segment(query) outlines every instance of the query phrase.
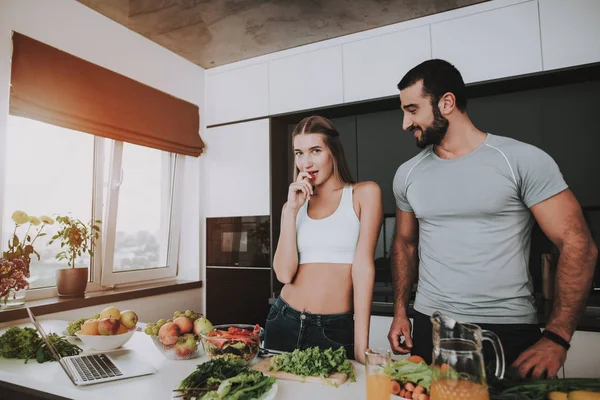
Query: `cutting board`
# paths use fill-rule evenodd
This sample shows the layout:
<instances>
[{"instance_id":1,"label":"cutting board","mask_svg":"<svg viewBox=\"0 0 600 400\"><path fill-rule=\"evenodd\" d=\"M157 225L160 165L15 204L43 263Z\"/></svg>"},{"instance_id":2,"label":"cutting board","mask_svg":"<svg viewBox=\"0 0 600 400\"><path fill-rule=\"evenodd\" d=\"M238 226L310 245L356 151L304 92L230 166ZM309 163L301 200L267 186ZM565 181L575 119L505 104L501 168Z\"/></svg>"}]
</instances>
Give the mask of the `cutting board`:
<instances>
[{"instance_id":1,"label":"cutting board","mask_svg":"<svg viewBox=\"0 0 600 400\"><path fill-rule=\"evenodd\" d=\"M277 379L313 383L328 384L337 386L343 384L347 380L348 376L347 374L338 372L331 374L328 378L314 377L304 377L286 372L280 371L269 371L270 358L266 358L251 367L253 369L262 372L263 374L271 376Z\"/></svg>"}]
</instances>

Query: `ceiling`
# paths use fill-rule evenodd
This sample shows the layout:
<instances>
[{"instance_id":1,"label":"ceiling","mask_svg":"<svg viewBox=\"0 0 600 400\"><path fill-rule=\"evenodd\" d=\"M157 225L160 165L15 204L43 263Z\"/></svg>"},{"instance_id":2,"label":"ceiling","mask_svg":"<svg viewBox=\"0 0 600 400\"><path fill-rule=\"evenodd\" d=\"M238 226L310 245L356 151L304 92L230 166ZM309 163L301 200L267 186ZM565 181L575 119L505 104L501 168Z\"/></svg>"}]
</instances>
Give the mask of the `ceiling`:
<instances>
[{"instance_id":1,"label":"ceiling","mask_svg":"<svg viewBox=\"0 0 600 400\"><path fill-rule=\"evenodd\" d=\"M412 19L482 2L488 0L76 0L87 6L206 69L286 49Z\"/></svg>"}]
</instances>

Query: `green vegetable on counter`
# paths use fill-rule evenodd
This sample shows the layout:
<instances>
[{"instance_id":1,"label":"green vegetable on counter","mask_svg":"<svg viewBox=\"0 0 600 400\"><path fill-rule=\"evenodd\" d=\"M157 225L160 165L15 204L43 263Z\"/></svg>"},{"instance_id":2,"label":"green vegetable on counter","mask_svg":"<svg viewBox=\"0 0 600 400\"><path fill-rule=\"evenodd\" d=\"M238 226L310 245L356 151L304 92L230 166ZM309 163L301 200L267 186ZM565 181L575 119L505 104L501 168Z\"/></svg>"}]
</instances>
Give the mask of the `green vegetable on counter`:
<instances>
[{"instance_id":1,"label":"green vegetable on counter","mask_svg":"<svg viewBox=\"0 0 600 400\"><path fill-rule=\"evenodd\" d=\"M187 400L191 399L214 400L228 399L233 400L247 400L260 398L264 394L269 391L275 382L275 378L266 376L259 372L250 370L242 360L236 360L214 359L198 365L195 371L194 371L181 382L178 388L184 394L183 399Z\"/></svg>"},{"instance_id":2,"label":"green vegetable on counter","mask_svg":"<svg viewBox=\"0 0 600 400\"><path fill-rule=\"evenodd\" d=\"M489 388L491 400L545 400L550 392L561 392L584 391L600 392L600 380L589 378L567 378L565 379L552 379L532 381L528 381L514 385L512 385L506 380L499 382L495 382L495 385Z\"/></svg>"},{"instance_id":3,"label":"green vegetable on counter","mask_svg":"<svg viewBox=\"0 0 600 400\"><path fill-rule=\"evenodd\" d=\"M428 365L423 362L419 363L412 362L405 359L400 359L400 360L393 362L390 369L390 375L392 380L396 380L403 385L410 381L412 384L423 386L429 393L432 374L431 369Z\"/></svg>"},{"instance_id":4,"label":"green vegetable on counter","mask_svg":"<svg viewBox=\"0 0 600 400\"><path fill-rule=\"evenodd\" d=\"M356 382L354 367L346 357L346 353L345 348L341 347L334 351L332 348L322 350L317 347L313 347L303 350L297 349L290 353L283 353L272 357L269 368L270 371L284 371L304 377L313 376L317 376L325 378L335 372L346 373L352 382Z\"/></svg>"},{"instance_id":5,"label":"green vegetable on counter","mask_svg":"<svg viewBox=\"0 0 600 400\"><path fill-rule=\"evenodd\" d=\"M35 329L31 328L11 327L5 333L0 336L0 357L11 358L24 359L26 364L29 359L35 359L40 363L48 361L57 361ZM66 356L77 355L83 350L75 345L68 342L65 338L54 333L50 333L47 337L61 356Z\"/></svg>"}]
</instances>

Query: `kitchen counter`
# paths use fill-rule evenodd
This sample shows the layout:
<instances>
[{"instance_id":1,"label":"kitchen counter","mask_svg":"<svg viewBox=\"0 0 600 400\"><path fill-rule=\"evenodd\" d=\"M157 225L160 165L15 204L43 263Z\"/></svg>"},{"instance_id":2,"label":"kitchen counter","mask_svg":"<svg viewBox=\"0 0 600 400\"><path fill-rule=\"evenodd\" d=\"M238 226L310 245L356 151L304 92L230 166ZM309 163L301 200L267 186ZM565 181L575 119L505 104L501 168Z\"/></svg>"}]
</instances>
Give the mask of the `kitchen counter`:
<instances>
[{"instance_id":1,"label":"kitchen counter","mask_svg":"<svg viewBox=\"0 0 600 400\"><path fill-rule=\"evenodd\" d=\"M207 361L206 356L190 360L169 361L157 350L149 337L142 332L135 332L132 338L123 348L134 350L138 357L158 369L156 374L82 387L74 386L57 362L49 362L41 364L31 359L26 365L23 360L0 358L0 398L4 398L5 386L12 390L19 387L33 389L40 398L55 399L63 398L91 400L121 399L164 400L171 399L172 391L186 376L194 370L197 364ZM278 387L276 399L294 400L315 399L366 399L366 390L364 366L353 361L356 371L357 380L354 384L348 382L336 388L332 386L277 380ZM51 320L41 320L42 327L48 332L62 332L67 325L67 321ZM75 343L83 349L85 354L90 353L78 339ZM21 325L33 327L30 323ZM19 399L25 397L20 395Z\"/></svg>"}]
</instances>

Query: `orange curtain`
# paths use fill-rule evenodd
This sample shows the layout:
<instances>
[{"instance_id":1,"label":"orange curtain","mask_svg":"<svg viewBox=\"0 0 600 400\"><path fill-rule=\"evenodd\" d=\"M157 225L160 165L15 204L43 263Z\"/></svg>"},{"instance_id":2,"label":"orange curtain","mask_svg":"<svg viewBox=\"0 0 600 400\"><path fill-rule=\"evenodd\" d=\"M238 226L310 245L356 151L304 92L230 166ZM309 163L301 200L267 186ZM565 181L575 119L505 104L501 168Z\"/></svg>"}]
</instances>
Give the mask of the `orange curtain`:
<instances>
[{"instance_id":1,"label":"orange curtain","mask_svg":"<svg viewBox=\"0 0 600 400\"><path fill-rule=\"evenodd\" d=\"M18 33L14 31L10 102L10 111L12 115L34 119L47 123L112 139L185 155L198 156L203 152L204 144L199 134L199 107L175 97Z\"/></svg>"}]
</instances>

